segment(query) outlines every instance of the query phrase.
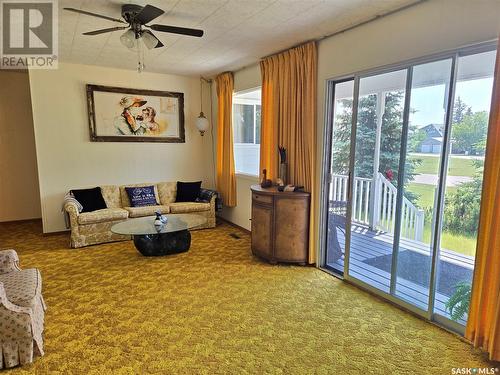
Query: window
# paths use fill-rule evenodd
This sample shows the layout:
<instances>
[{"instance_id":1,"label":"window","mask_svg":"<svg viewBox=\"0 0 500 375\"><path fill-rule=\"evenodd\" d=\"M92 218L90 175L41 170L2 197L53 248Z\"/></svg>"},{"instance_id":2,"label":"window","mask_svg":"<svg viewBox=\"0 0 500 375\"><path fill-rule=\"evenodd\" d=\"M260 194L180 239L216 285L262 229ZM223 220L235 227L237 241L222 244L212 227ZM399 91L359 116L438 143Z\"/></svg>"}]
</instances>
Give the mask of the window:
<instances>
[{"instance_id":1,"label":"window","mask_svg":"<svg viewBox=\"0 0 500 375\"><path fill-rule=\"evenodd\" d=\"M261 88L235 93L233 97L233 136L234 150L235 168L237 173L241 173L258 176L259 172L260 139L261 117Z\"/></svg>"}]
</instances>

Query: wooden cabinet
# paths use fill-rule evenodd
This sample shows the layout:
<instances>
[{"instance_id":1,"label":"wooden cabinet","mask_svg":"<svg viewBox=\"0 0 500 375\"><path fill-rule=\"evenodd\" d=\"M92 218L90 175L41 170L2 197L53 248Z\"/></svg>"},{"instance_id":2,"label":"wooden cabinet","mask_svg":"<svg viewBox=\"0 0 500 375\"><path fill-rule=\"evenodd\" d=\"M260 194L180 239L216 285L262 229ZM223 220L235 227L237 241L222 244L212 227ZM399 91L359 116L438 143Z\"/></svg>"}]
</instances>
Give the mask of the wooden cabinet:
<instances>
[{"instance_id":1,"label":"wooden cabinet","mask_svg":"<svg viewBox=\"0 0 500 375\"><path fill-rule=\"evenodd\" d=\"M266 189L261 188L259 184L251 186L252 194L252 221L251 246L253 254L267 260L272 263L282 262L306 264L308 259L309 227L310 194L302 192L279 192L275 187Z\"/></svg>"}]
</instances>

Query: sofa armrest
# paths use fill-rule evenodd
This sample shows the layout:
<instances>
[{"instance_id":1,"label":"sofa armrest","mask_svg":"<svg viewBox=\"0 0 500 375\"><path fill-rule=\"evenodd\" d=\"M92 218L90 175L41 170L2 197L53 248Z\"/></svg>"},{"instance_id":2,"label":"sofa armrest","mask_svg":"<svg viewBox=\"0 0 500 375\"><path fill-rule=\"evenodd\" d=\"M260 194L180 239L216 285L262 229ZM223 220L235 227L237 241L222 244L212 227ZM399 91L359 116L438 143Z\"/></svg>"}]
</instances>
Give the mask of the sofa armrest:
<instances>
[{"instance_id":1,"label":"sofa armrest","mask_svg":"<svg viewBox=\"0 0 500 375\"><path fill-rule=\"evenodd\" d=\"M78 226L78 218L79 212L77 204L73 202L66 202L64 205L64 209L67 214L68 214L70 221L70 227L74 227Z\"/></svg>"},{"instance_id":2,"label":"sofa armrest","mask_svg":"<svg viewBox=\"0 0 500 375\"><path fill-rule=\"evenodd\" d=\"M76 203L71 201L69 201L64 203L64 210L69 213L71 213L71 211L74 211L78 216L79 212L78 207Z\"/></svg>"},{"instance_id":3,"label":"sofa armrest","mask_svg":"<svg viewBox=\"0 0 500 375\"><path fill-rule=\"evenodd\" d=\"M218 210L218 204L217 206L218 198L218 192L214 190L209 189L201 188L200 193L197 199L197 201L205 202L209 202L211 206L211 210L214 211Z\"/></svg>"},{"instance_id":4,"label":"sofa armrest","mask_svg":"<svg viewBox=\"0 0 500 375\"><path fill-rule=\"evenodd\" d=\"M32 315L32 309L28 307L19 306L9 301L5 291L4 284L0 281L0 305L4 307L8 311L20 314L26 314L30 316ZM10 315L8 320L11 325L15 326L17 322L19 324L24 322L20 322L18 318L22 317L18 315ZM2 314L2 310L0 310L0 317ZM10 327L4 327L7 328L12 328ZM3 319L6 321L8 319Z\"/></svg>"},{"instance_id":5,"label":"sofa armrest","mask_svg":"<svg viewBox=\"0 0 500 375\"><path fill-rule=\"evenodd\" d=\"M19 259L17 254L15 250L11 249L7 249L9 250L4 250L0 251L0 274L6 273L14 271L20 270L19 265Z\"/></svg>"}]
</instances>

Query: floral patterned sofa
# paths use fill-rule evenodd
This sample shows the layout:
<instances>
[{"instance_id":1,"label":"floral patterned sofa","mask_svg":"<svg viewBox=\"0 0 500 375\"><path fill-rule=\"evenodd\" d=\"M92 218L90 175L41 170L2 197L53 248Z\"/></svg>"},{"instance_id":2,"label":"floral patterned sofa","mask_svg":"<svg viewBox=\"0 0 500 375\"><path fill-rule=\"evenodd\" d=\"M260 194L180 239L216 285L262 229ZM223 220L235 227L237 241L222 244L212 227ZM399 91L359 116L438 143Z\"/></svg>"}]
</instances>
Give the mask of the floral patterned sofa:
<instances>
[{"instance_id":1,"label":"floral patterned sofa","mask_svg":"<svg viewBox=\"0 0 500 375\"><path fill-rule=\"evenodd\" d=\"M68 202L64 203L64 210L68 214L71 231L70 246L75 248L114 241L129 240L129 236L120 235L112 233L110 229L116 223L132 218L155 215L155 210L165 214L195 213L207 217L207 223L194 229L214 228L216 223L215 214L215 205L216 195L212 196L209 202L202 201L192 202L176 202L177 182L161 182L156 183L129 184L121 186L111 185L100 186L107 208L91 212L79 213L76 203ZM124 187L139 187L152 185L155 187L155 194L161 205L138 207L132 207Z\"/></svg>"},{"instance_id":2,"label":"floral patterned sofa","mask_svg":"<svg viewBox=\"0 0 500 375\"><path fill-rule=\"evenodd\" d=\"M0 251L0 369L31 363L34 357L43 355L43 339L42 335L44 328L44 314L46 307L41 293L42 283L40 272L36 269L20 269L18 255L13 249Z\"/></svg>"}]
</instances>

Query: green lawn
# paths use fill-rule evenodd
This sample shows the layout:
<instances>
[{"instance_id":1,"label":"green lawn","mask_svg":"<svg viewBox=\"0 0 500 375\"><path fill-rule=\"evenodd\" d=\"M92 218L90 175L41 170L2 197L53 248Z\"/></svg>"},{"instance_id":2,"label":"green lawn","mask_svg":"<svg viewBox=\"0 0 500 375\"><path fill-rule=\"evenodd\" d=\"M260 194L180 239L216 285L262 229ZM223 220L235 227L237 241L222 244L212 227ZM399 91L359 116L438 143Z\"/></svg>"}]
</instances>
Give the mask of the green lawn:
<instances>
[{"instance_id":1,"label":"green lawn","mask_svg":"<svg viewBox=\"0 0 500 375\"><path fill-rule=\"evenodd\" d=\"M468 159L463 157L451 156L449 160L449 166L448 175L453 176L466 176L473 177L475 172L475 168L473 163L473 159ZM418 166L415 172L421 174L438 174L439 164L440 158L437 156L421 156L413 154L409 158L416 159L421 159L422 163Z\"/></svg>"},{"instance_id":2,"label":"green lawn","mask_svg":"<svg viewBox=\"0 0 500 375\"><path fill-rule=\"evenodd\" d=\"M475 255L476 247L476 241L475 237L470 237L456 234L444 231L441 236L441 247L448 250L454 251L461 254L473 256ZM431 233L430 226L425 223L424 230L423 238L423 242L430 244Z\"/></svg>"},{"instance_id":3,"label":"green lawn","mask_svg":"<svg viewBox=\"0 0 500 375\"><path fill-rule=\"evenodd\" d=\"M434 185L411 183L407 186L407 190L419 195L419 199L417 205L421 208L430 207L434 207L434 192L436 188ZM448 194L456 191L457 187L446 187L446 194Z\"/></svg>"},{"instance_id":4,"label":"green lawn","mask_svg":"<svg viewBox=\"0 0 500 375\"><path fill-rule=\"evenodd\" d=\"M476 238L452 233L444 231L441 237L441 246L446 249L455 251L467 255L474 255L476 247ZM473 159L469 159L462 157L450 156L448 176L466 176L473 177L476 170L473 163ZM434 206L434 202L435 186L431 185L412 183L408 185L408 190L419 195L417 205L422 208ZM422 163L418 166L415 172L421 174L438 174L439 162L441 158L427 155L422 156L413 154L410 158L421 159ZM429 243L431 235L431 223L427 220L424 224L424 242ZM447 187L446 194L456 191L456 187Z\"/></svg>"},{"instance_id":5,"label":"green lawn","mask_svg":"<svg viewBox=\"0 0 500 375\"><path fill-rule=\"evenodd\" d=\"M476 238L456 234L444 231L442 234L441 239L441 246L446 249L455 251L462 254L469 255L474 255L476 246ZM427 207L433 207L434 199L434 191L435 187L433 185L419 184L413 183L408 185L408 190L419 195L419 199L417 205L422 208ZM431 233L431 223L427 221L424 224L424 232L423 239L425 243L430 243ZM456 190L456 187L447 187L446 194Z\"/></svg>"},{"instance_id":6,"label":"green lawn","mask_svg":"<svg viewBox=\"0 0 500 375\"><path fill-rule=\"evenodd\" d=\"M419 195L418 206L421 208L429 207L433 207L434 203L434 196L435 186L431 185L423 184L412 183L408 185L407 190Z\"/></svg>"}]
</instances>

